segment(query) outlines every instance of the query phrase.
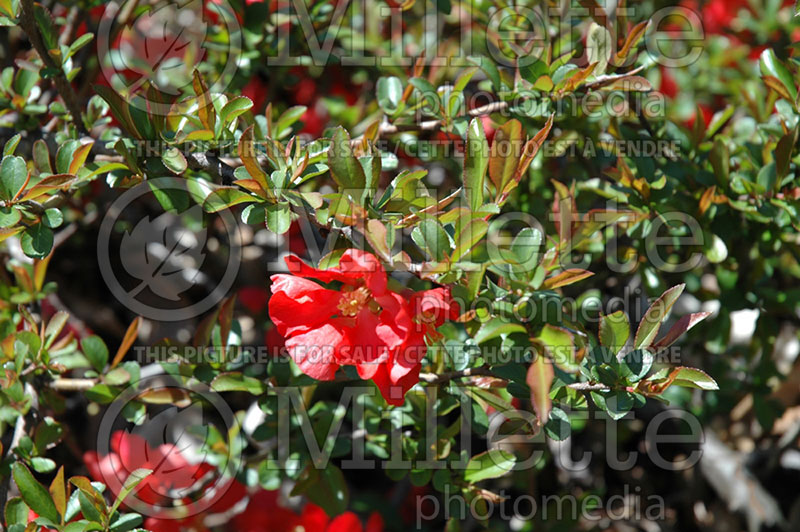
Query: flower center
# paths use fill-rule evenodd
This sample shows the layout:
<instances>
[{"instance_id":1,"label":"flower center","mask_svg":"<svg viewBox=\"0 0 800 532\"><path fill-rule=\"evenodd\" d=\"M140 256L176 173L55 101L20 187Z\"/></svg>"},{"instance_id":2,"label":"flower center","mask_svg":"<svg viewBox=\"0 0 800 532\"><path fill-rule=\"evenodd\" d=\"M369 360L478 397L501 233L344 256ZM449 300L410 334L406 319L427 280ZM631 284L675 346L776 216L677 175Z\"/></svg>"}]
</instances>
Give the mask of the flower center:
<instances>
[{"instance_id":1,"label":"flower center","mask_svg":"<svg viewBox=\"0 0 800 532\"><path fill-rule=\"evenodd\" d=\"M342 294L337 307L343 316L352 317L356 316L365 305L369 302L371 294L368 288L362 286L362 287L352 291L347 291Z\"/></svg>"}]
</instances>

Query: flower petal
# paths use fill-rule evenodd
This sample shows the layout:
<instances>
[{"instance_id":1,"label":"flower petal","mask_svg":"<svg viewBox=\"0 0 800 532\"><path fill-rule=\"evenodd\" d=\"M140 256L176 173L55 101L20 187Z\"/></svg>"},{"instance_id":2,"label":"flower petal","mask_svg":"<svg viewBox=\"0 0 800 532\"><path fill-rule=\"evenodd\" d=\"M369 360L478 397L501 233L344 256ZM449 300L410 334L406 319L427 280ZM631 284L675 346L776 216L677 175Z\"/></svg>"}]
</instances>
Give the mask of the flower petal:
<instances>
[{"instance_id":1,"label":"flower petal","mask_svg":"<svg viewBox=\"0 0 800 532\"><path fill-rule=\"evenodd\" d=\"M118 446L120 459L123 466L129 473L140 468L149 468L150 464L150 459L153 454L153 451L146 440L140 436L124 431L118 431L115 435L118 439Z\"/></svg>"},{"instance_id":2,"label":"flower petal","mask_svg":"<svg viewBox=\"0 0 800 532\"><path fill-rule=\"evenodd\" d=\"M326 532L363 532L363 526L357 515L352 512L345 512L334 519L327 527Z\"/></svg>"},{"instance_id":3,"label":"flower petal","mask_svg":"<svg viewBox=\"0 0 800 532\"><path fill-rule=\"evenodd\" d=\"M420 365L416 365L412 370L395 383L392 383L389 376L389 371L386 365L382 365L373 377L373 382L375 383L384 399L390 404L396 406L400 406L404 403L405 395L419 380Z\"/></svg>"},{"instance_id":4,"label":"flower petal","mask_svg":"<svg viewBox=\"0 0 800 532\"><path fill-rule=\"evenodd\" d=\"M459 306L452 298L451 291L447 288L439 288L415 293L410 299L411 307L411 313L428 324L434 327L440 327L445 321L457 319L459 315Z\"/></svg>"},{"instance_id":5,"label":"flower petal","mask_svg":"<svg viewBox=\"0 0 800 532\"><path fill-rule=\"evenodd\" d=\"M338 268L342 273L358 279L364 279L367 287L376 296L382 295L386 292L387 282L387 278L385 270L376 256L367 252L355 249L348 249L342 256L339 262Z\"/></svg>"},{"instance_id":6,"label":"flower petal","mask_svg":"<svg viewBox=\"0 0 800 532\"><path fill-rule=\"evenodd\" d=\"M389 370L389 378L392 383L397 383L416 369L417 373L419 372L419 366L427 351L427 347L425 341L425 335L418 331L413 331L407 338L405 343L395 354L388 364Z\"/></svg>"},{"instance_id":7,"label":"flower petal","mask_svg":"<svg viewBox=\"0 0 800 532\"><path fill-rule=\"evenodd\" d=\"M327 323L315 329L290 337L286 342L287 351L295 362L304 373L318 380L332 380L339 365L336 356L339 351L347 348L349 342L343 328L332 323Z\"/></svg>"},{"instance_id":8,"label":"flower petal","mask_svg":"<svg viewBox=\"0 0 800 532\"><path fill-rule=\"evenodd\" d=\"M341 296L340 292L327 289L312 281L298 277L286 275L275 275L270 278L272 282L271 289L273 294L269 302L269 315L280 335L285 336L308 331L329 320L337 311L337 306Z\"/></svg>"}]
</instances>

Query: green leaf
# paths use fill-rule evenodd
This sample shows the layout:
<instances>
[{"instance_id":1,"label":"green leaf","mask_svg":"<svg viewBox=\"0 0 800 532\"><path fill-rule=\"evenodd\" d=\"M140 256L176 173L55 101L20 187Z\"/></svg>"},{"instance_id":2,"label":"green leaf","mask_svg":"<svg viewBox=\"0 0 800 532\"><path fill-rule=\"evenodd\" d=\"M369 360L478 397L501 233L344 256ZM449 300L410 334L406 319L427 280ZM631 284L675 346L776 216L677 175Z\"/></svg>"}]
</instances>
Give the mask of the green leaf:
<instances>
[{"instance_id":1,"label":"green leaf","mask_svg":"<svg viewBox=\"0 0 800 532\"><path fill-rule=\"evenodd\" d=\"M100 383L85 391L86 398L99 404L108 404L116 398L117 394L112 388L105 384Z\"/></svg>"},{"instance_id":2,"label":"green leaf","mask_svg":"<svg viewBox=\"0 0 800 532\"><path fill-rule=\"evenodd\" d=\"M63 221L63 214L58 208L52 208L45 211L42 216L42 223L47 227L53 229L57 228L62 225Z\"/></svg>"},{"instance_id":3,"label":"green leaf","mask_svg":"<svg viewBox=\"0 0 800 532\"><path fill-rule=\"evenodd\" d=\"M138 485L148 476L153 473L153 470L144 468L139 468L130 473L119 492L108 514L113 515L128 495L133 492Z\"/></svg>"},{"instance_id":4,"label":"green leaf","mask_svg":"<svg viewBox=\"0 0 800 532\"><path fill-rule=\"evenodd\" d=\"M706 130L706 138L709 139L713 137L720 129L733 115L737 107L729 104L726 108L714 114Z\"/></svg>"},{"instance_id":5,"label":"green leaf","mask_svg":"<svg viewBox=\"0 0 800 532\"><path fill-rule=\"evenodd\" d=\"M462 228L457 237L456 242L456 247L451 256L452 261L458 261L470 252L470 251L487 233L489 226L488 221L481 219L473 219Z\"/></svg>"},{"instance_id":6,"label":"green leaf","mask_svg":"<svg viewBox=\"0 0 800 532\"><path fill-rule=\"evenodd\" d=\"M21 139L21 134L16 134L8 140L4 146L3 153L3 157L13 155Z\"/></svg>"},{"instance_id":7,"label":"green leaf","mask_svg":"<svg viewBox=\"0 0 800 532\"><path fill-rule=\"evenodd\" d=\"M109 352L107 346L101 338L95 335L91 335L81 340L81 348L83 353L94 369L99 373L101 373L107 365L109 357Z\"/></svg>"},{"instance_id":8,"label":"green leaf","mask_svg":"<svg viewBox=\"0 0 800 532\"><path fill-rule=\"evenodd\" d=\"M56 166L56 171L60 174L68 174L75 153L80 147L80 143L75 140L69 140L60 146L57 151L55 160Z\"/></svg>"},{"instance_id":9,"label":"green leaf","mask_svg":"<svg viewBox=\"0 0 800 532\"><path fill-rule=\"evenodd\" d=\"M319 506L330 516L335 516L341 514L347 509L349 498L348 486L341 471L337 466L330 464L323 469L317 469L310 465L304 470L291 495L305 494L311 502Z\"/></svg>"},{"instance_id":10,"label":"green leaf","mask_svg":"<svg viewBox=\"0 0 800 532\"><path fill-rule=\"evenodd\" d=\"M545 347L552 360L562 367L568 370L576 369L574 335L566 328L545 324L540 333L538 338L545 344Z\"/></svg>"},{"instance_id":11,"label":"green leaf","mask_svg":"<svg viewBox=\"0 0 800 532\"><path fill-rule=\"evenodd\" d=\"M186 159L179 149L175 148L171 148L166 150L162 153L161 160L168 169L176 174L182 174L188 167L188 163Z\"/></svg>"},{"instance_id":12,"label":"green leaf","mask_svg":"<svg viewBox=\"0 0 800 532\"><path fill-rule=\"evenodd\" d=\"M686 367L677 367L670 375L671 380L674 376L673 385L700 389L709 391L718 390L719 388L715 380L705 372L699 369Z\"/></svg>"},{"instance_id":13,"label":"green leaf","mask_svg":"<svg viewBox=\"0 0 800 532\"><path fill-rule=\"evenodd\" d=\"M646 376L652 367L654 356L649 350L643 349L632 351L624 356L622 363L622 367L628 372L625 376L629 382L638 382Z\"/></svg>"},{"instance_id":14,"label":"green leaf","mask_svg":"<svg viewBox=\"0 0 800 532\"><path fill-rule=\"evenodd\" d=\"M0 228L9 228L15 225L20 221L21 217L21 213L19 209L15 207L11 206L12 207L0 207Z\"/></svg>"},{"instance_id":15,"label":"green leaf","mask_svg":"<svg viewBox=\"0 0 800 532\"><path fill-rule=\"evenodd\" d=\"M511 251L514 254L522 272L528 273L532 273L539 261L540 250L543 240L542 232L535 228L527 227L522 229L514 239L511 246Z\"/></svg>"},{"instance_id":16,"label":"green leaf","mask_svg":"<svg viewBox=\"0 0 800 532\"><path fill-rule=\"evenodd\" d=\"M427 103L429 99L436 98L438 102L438 94L433 84L432 84L424 78L414 77L409 80L410 84L420 92L423 96Z\"/></svg>"},{"instance_id":17,"label":"green leaf","mask_svg":"<svg viewBox=\"0 0 800 532\"><path fill-rule=\"evenodd\" d=\"M493 318L481 326L474 337L475 342L480 345L485 342L498 337L502 335L506 335L514 333L527 333L525 327L517 323L513 323L501 318Z\"/></svg>"},{"instance_id":18,"label":"green leaf","mask_svg":"<svg viewBox=\"0 0 800 532\"><path fill-rule=\"evenodd\" d=\"M618 353L625 345L630 335L630 324L627 316L624 311L620 310L608 315L602 316L599 327L599 339L601 344L611 350L614 354Z\"/></svg>"},{"instance_id":19,"label":"green leaf","mask_svg":"<svg viewBox=\"0 0 800 532\"><path fill-rule=\"evenodd\" d=\"M377 80L377 100L380 107L388 114L394 114L397 110L400 104L403 93L403 87L399 78L393 76L389 77L382 77Z\"/></svg>"},{"instance_id":20,"label":"green leaf","mask_svg":"<svg viewBox=\"0 0 800 532\"><path fill-rule=\"evenodd\" d=\"M148 180L147 184L154 196L165 211L176 213L181 213L189 209L191 202L188 191L176 187L172 184L157 180Z\"/></svg>"},{"instance_id":21,"label":"green leaf","mask_svg":"<svg viewBox=\"0 0 800 532\"><path fill-rule=\"evenodd\" d=\"M4 513L6 523L8 526L20 524L24 527L28 523L29 509L21 497L14 497L7 502Z\"/></svg>"},{"instance_id":22,"label":"green leaf","mask_svg":"<svg viewBox=\"0 0 800 532\"><path fill-rule=\"evenodd\" d=\"M715 174L717 182L723 189L727 189L730 178L730 152L728 146L721 138L715 140L712 150L709 155L709 159Z\"/></svg>"},{"instance_id":23,"label":"green leaf","mask_svg":"<svg viewBox=\"0 0 800 532\"><path fill-rule=\"evenodd\" d=\"M141 138L138 131L134 126L131 117L128 104L115 90L110 87L99 85L93 85L92 88L101 98L107 102L111 110L111 114L119 121L121 125L128 133L137 137Z\"/></svg>"},{"instance_id":24,"label":"green leaf","mask_svg":"<svg viewBox=\"0 0 800 532\"><path fill-rule=\"evenodd\" d=\"M449 237L443 227L437 220L430 218L422 221L413 231L412 236L415 242L431 256L434 261L441 261L449 254L451 246Z\"/></svg>"},{"instance_id":25,"label":"green leaf","mask_svg":"<svg viewBox=\"0 0 800 532\"><path fill-rule=\"evenodd\" d=\"M211 384L212 390L216 392L225 392L238 391L247 392L256 395L260 395L266 392L267 388L266 384L259 379L238 373L230 372L232 373L223 373L214 378Z\"/></svg>"},{"instance_id":26,"label":"green leaf","mask_svg":"<svg viewBox=\"0 0 800 532\"><path fill-rule=\"evenodd\" d=\"M47 145L43 140L39 139L34 142L33 149L33 157L34 163L39 172L52 174L53 172L50 160L49 151Z\"/></svg>"},{"instance_id":27,"label":"green leaf","mask_svg":"<svg viewBox=\"0 0 800 532\"><path fill-rule=\"evenodd\" d=\"M491 58L483 56L472 56L467 59L476 65L484 71L484 72L491 81L495 91L499 92L503 90L503 85L499 71L495 63Z\"/></svg>"},{"instance_id":28,"label":"green leaf","mask_svg":"<svg viewBox=\"0 0 800 532\"><path fill-rule=\"evenodd\" d=\"M127 513L125 514L121 514L109 524L109 532L126 532L131 530L138 526L143 522L143 518L140 514L132 513Z\"/></svg>"},{"instance_id":29,"label":"green leaf","mask_svg":"<svg viewBox=\"0 0 800 532\"><path fill-rule=\"evenodd\" d=\"M48 519L54 523L59 523L61 518L48 490L36 480L28 468L20 462L15 462L12 467L12 474L15 482L25 503L35 512L39 515Z\"/></svg>"},{"instance_id":30,"label":"green leaf","mask_svg":"<svg viewBox=\"0 0 800 532\"><path fill-rule=\"evenodd\" d=\"M470 208L475 212L483 206L485 179L489 162L489 146L485 134L481 118L474 118L470 121L468 129L465 148L463 177L464 191Z\"/></svg>"},{"instance_id":31,"label":"green leaf","mask_svg":"<svg viewBox=\"0 0 800 532\"><path fill-rule=\"evenodd\" d=\"M293 106L280 115L275 124L275 136L278 138L282 138L290 133L290 127L296 122L301 119L307 110L307 107L303 106Z\"/></svg>"},{"instance_id":32,"label":"green leaf","mask_svg":"<svg viewBox=\"0 0 800 532\"><path fill-rule=\"evenodd\" d=\"M283 234L287 232L291 225L291 212L288 203L281 203L277 204L270 204L265 206L266 220L267 227L273 232L277 234Z\"/></svg>"},{"instance_id":33,"label":"green leaf","mask_svg":"<svg viewBox=\"0 0 800 532\"><path fill-rule=\"evenodd\" d=\"M796 132L792 131L781 137L775 149L774 155L778 180L782 180L788 173L791 161L793 149L795 144Z\"/></svg>"},{"instance_id":34,"label":"green leaf","mask_svg":"<svg viewBox=\"0 0 800 532\"><path fill-rule=\"evenodd\" d=\"M793 77L787 68L777 57L772 49L768 48L762 52L759 63L761 72L764 75L772 76L780 81L791 97L793 104L797 99L797 89Z\"/></svg>"},{"instance_id":35,"label":"green leaf","mask_svg":"<svg viewBox=\"0 0 800 532\"><path fill-rule=\"evenodd\" d=\"M238 204L255 202L256 198L234 187L220 187L215 190L207 197L203 203L203 209L207 212L213 213L222 211Z\"/></svg>"},{"instance_id":36,"label":"green leaf","mask_svg":"<svg viewBox=\"0 0 800 532\"><path fill-rule=\"evenodd\" d=\"M511 119L496 130L491 149L489 163L489 177L498 195L513 178L517 168L522 147L522 125L517 119Z\"/></svg>"},{"instance_id":37,"label":"green leaf","mask_svg":"<svg viewBox=\"0 0 800 532\"><path fill-rule=\"evenodd\" d=\"M568 416L562 409L554 407L550 413L550 417L547 423L545 424L544 429L547 436L556 441L562 441L569 437L571 433L571 424Z\"/></svg>"},{"instance_id":38,"label":"green leaf","mask_svg":"<svg viewBox=\"0 0 800 532\"><path fill-rule=\"evenodd\" d=\"M48 473L54 471L56 467L56 465L54 461L48 458L40 457L32 457L30 460L31 465L37 473Z\"/></svg>"},{"instance_id":39,"label":"green leaf","mask_svg":"<svg viewBox=\"0 0 800 532\"><path fill-rule=\"evenodd\" d=\"M634 396L632 393L625 391L614 391L609 393L605 397L605 403L604 408L607 413L612 419L617 420L622 419L632 408L634 404Z\"/></svg>"},{"instance_id":40,"label":"green leaf","mask_svg":"<svg viewBox=\"0 0 800 532\"><path fill-rule=\"evenodd\" d=\"M74 55L78 51L86 45L90 43L94 37L94 33L85 33L76 39L70 44L68 52L66 56L68 58Z\"/></svg>"},{"instance_id":41,"label":"green leaf","mask_svg":"<svg viewBox=\"0 0 800 532\"><path fill-rule=\"evenodd\" d=\"M614 45L612 35L605 27L594 22L592 22L587 33L586 42L587 64L598 63L592 73L597 76L605 74L607 66L612 53L612 49Z\"/></svg>"},{"instance_id":42,"label":"green leaf","mask_svg":"<svg viewBox=\"0 0 800 532\"><path fill-rule=\"evenodd\" d=\"M366 177L362 166L353 153L350 136L346 130L340 126L335 130L328 153L328 164L332 177L341 189L358 191L359 193L354 196L354 199L360 198L360 192L365 188L366 182Z\"/></svg>"},{"instance_id":43,"label":"green leaf","mask_svg":"<svg viewBox=\"0 0 800 532\"><path fill-rule=\"evenodd\" d=\"M49 12L40 4L34 4L34 17L44 43L48 51L58 50L58 32L55 27Z\"/></svg>"},{"instance_id":44,"label":"green leaf","mask_svg":"<svg viewBox=\"0 0 800 532\"><path fill-rule=\"evenodd\" d=\"M778 181L777 167L775 161L772 161L761 167L756 177L756 182L768 192L773 191Z\"/></svg>"},{"instance_id":45,"label":"green leaf","mask_svg":"<svg viewBox=\"0 0 800 532\"><path fill-rule=\"evenodd\" d=\"M504 450L498 449L492 449L472 457L469 461L464 476L464 480L470 483L481 482L479 481L500 477L511 471L516 463L516 459L514 455Z\"/></svg>"},{"instance_id":46,"label":"green leaf","mask_svg":"<svg viewBox=\"0 0 800 532\"><path fill-rule=\"evenodd\" d=\"M710 263L714 264L718 264L726 260L728 256L728 250L724 240L715 234L706 240L705 252L706 256Z\"/></svg>"},{"instance_id":47,"label":"green leaf","mask_svg":"<svg viewBox=\"0 0 800 532\"><path fill-rule=\"evenodd\" d=\"M27 180L28 176L27 168L23 158L16 156L4 156L0 165L0 199L7 201L11 201L21 191Z\"/></svg>"},{"instance_id":48,"label":"green leaf","mask_svg":"<svg viewBox=\"0 0 800 532\"><path fill-rule=\"evenodd\" d=\"M541 59L537 59L533 57L527 58L520 58L521 65L519 67L520 75L527 81L533 84L542 76L549 74L549 70L546 64Z\"/></svg>"},{"instance_id":49,"label":"green leaf","mask_svg":"<svg viewBox=\"0 0 800 532\"><path fill-rule=\"evenodd\" d=\"M47 227L42 223L26 228L23 234L20 241L23 252L29 257L37 259L42 259L49 255L54 243L54 235L52 230Z\"/></svg>"},{"instance_id":50,"label":"green leaf","mask_svg":"<svg viewBox=\"0 0 800 532\"><path fill-rule=\"evenodd\" d=\"M634 349L639 349L649 347L653 342L659 330L661 323L665 320L674 304L685 288L685 284L680 284L664 292L650 307L646 312L640 323L635 336L634 343Z\"/></svg>"},{"instance_id":51,"label":"green leaf","mask_svg":"<svg viewBox=\"0 0 800 532\"><path fill-rule=\"evenodd\" d=\"M233 122L237 117L251 109L254 105L252 100L250 98L243 96L237 96L226 103L220 112L220 118L223 124L227 125Z\"/></svg>"}]
</instances>

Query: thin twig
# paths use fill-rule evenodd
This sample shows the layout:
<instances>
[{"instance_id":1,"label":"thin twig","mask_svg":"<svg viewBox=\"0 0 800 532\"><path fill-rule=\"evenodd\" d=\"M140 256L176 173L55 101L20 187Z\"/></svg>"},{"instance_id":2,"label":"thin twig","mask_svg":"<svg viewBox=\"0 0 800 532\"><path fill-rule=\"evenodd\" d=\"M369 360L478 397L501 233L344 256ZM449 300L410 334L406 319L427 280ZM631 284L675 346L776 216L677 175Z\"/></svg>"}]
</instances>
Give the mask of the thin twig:
<instances>
[{"instance_id":1,"label":"thin twig","mask_svg":"<svg viewBox=\"0 0 800 532\"><path fill-rule=\"evenodd\" d=\"M458 379L472 377L479 377L484 376L500 378L493 374L488 366L482 366L474 368L467 368L463 370L449 372L440 374L428 373L421 373L419 376L420 381L429 384L443 384ZM567 387L579 391L610 391L609 387L602 384L595 384L587 382L577 382L566 385Z\"/></svg>"},{"instance_id":2,"label":"thin twig","mask_svg":"<svg viewBox=\"0 0 800 532\"><path fill-rule=\"evenodd\" d=\"M79 378L57 378L49 383L49 387L58 391L74 392L81 391L85 391L95 386L99 382L97 379Z\"/></svg>"},{"instance_id":3,"label":"thin twig","mask_svg":"<svg viewBox=\"0 0 800 532\"><path fill-rule=\"evenodd\" d=\"M234 168L224 162L218 156L208 153L191 153L186 157L190 168L194 170L201 170L206 171L213 177L219 179L222 184L228 186L232 185L235 180Z\"/></svg>"},{"instance_id":4,"label":"thin twig","mask_svg":"<svg viewBox=\"0 0 800 532\"><path fill-rule=\"evenodd\" d=\"M401 132L422 131L435 131L441 128L445 121L442 119L438 119L409 124L394 124L384 123L379 126L379 136L387 136ZM633 76L641 72L646 67L643 65L625 73L609 75L598 76L595 80L585 85L582 89L586 92L591 92L616 81ZM507 110L512 103L505 101L499 101L490 103L470 110L462 114L455 118L473 118L490 115L494 113ZM525 101L530 98L523 98L517 102Z\"/></svg>"},{"instance_id":5,"label":"thin twig","mask_svg":"<svg viewBox=\"0 0 800 532\"><path fill-rule=\"evenodd\" d=\"M449 372L440 374L428 373L420 373L419 377L420 381L430 384L440 384L448 382L452 380L469 377L486 376L493 376L489 367L485 366L481 366L476 368L467 368L463 370Z\"/></svg>"},{"instance_id":6,"label":"thin twig","mask_svg":"<svg viewBox=\"0 0 800 532\"><path fill-rule=\"evenodd\" d=\"M70 114L77 129L82 133L86 134L86 129L83 123L82 114L76 92L67 78L61 65L57 64L50 55L39 33L34 14L34 0L22 0L21 5L20 23L28 38L47 68L57 72L52 79Z\"/></svg>"}]
</instances>

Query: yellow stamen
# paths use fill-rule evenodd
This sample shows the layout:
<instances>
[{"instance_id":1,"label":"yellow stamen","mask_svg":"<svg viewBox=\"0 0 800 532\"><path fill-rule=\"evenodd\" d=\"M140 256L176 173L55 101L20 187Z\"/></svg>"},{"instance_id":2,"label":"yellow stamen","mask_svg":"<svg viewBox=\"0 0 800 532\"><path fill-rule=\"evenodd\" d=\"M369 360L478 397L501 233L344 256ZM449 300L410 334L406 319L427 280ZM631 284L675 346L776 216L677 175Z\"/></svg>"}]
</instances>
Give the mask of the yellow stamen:
<instances>
[{"instance_id":1,"label":"yellow stamen","mask_svg":"<svg viewBox=\"0 0 800 532\"><path fill-rule=\"evenodd\" d=\"M365 287L361 287L353 291L343 293L338 304L338 308L342 316L353 317L357 315L363 307L363 306L369 302L371 294L369 290Z\"/></svg>"}]
</instances>

